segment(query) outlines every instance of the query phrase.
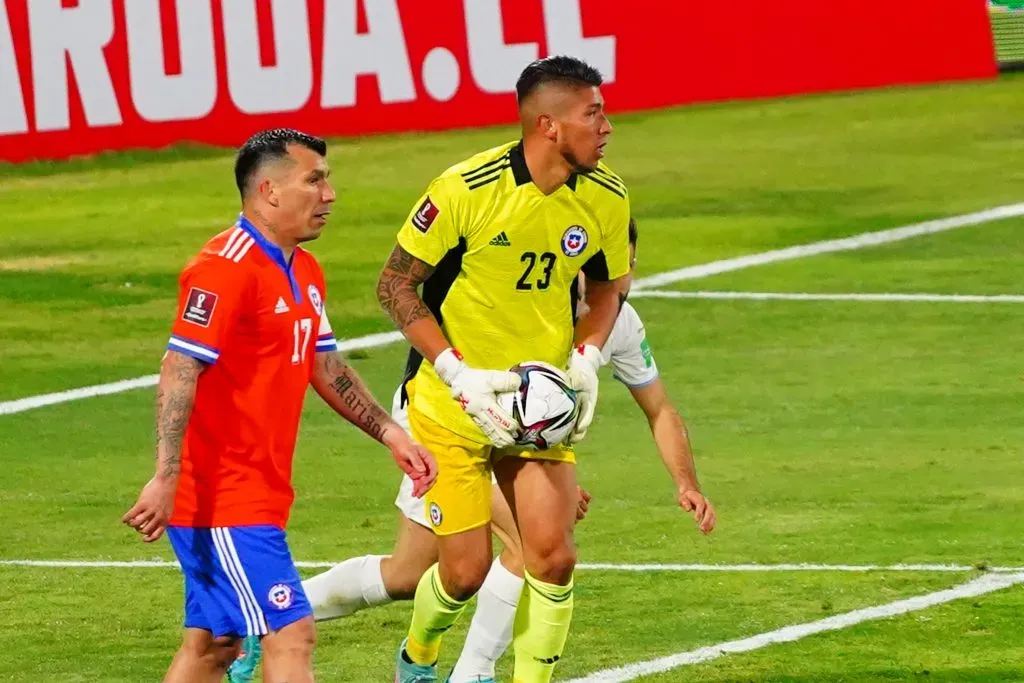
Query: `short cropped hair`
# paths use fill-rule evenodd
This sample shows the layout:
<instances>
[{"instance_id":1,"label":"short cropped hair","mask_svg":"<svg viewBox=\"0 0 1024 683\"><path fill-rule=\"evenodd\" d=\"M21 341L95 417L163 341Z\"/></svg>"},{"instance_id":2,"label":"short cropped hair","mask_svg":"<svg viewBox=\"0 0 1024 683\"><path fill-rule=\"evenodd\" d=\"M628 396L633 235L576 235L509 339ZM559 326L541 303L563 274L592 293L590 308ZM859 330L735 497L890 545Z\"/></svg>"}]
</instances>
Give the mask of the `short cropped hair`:
<instances>
[{"instance_id":1,"label":"short cropped hair","mask_svg":"<svg viewBox=\"0 0 1024 683\"><path fill-rule=\"evenodd\" d=\"M537 60L528 65L522 72L516 84L517 100L520 106L526 98L542 85L549 83L554 83L572 86L590 86L597 87L603 84L603 77L597 69L580 59L571 56L557 55Z\"/></svg>"},{"instance_id":2,"label":"short cropped hair","mask_svg":"<svg viewBox=\"0 0 1024 683\"><path fill-rule=\"evenodd\" d=\"M327 145L324 140L290 128L277 128L259 132L250 137L238 151L234 169L236 184L242 198L247 196L252 178L260 167L269 161L281 159L287 156L287 145L292 144L300 145L326 157Z\"/></svg>"}]
</instances>

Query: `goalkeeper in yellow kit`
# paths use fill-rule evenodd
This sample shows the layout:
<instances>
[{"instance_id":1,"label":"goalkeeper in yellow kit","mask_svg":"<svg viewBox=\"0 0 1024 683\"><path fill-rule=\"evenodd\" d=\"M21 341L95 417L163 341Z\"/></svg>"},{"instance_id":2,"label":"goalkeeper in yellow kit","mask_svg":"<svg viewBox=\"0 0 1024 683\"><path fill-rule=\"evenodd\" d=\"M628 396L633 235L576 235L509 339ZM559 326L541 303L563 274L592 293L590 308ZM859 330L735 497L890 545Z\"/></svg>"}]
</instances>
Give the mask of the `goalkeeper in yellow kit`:
<instances>
[{"instance_id":1,"label":"goalkeeper in yellow kit","mask_svg":"<svg viewBox=\"0 0 1024 683\"><path fill-rule=\"evenodd\" d=\"M629 287L629 201L624 183L601 162L611 127L604 110L600 73L577 58L555 56L529 64L516 83L523 138L473 156L438 175L412 210L378 282L378 299L423 359L410 369L415 378L409 405L409 423L415 438L435 455L439 468L438 479L423 501L439 541L439 562L424 574L417 588L410 630L398 653L395 683L434 682L441 638L479 588L491 565L490 499L492 470L512 507L522 540L526 585L514 629L515 682L549 682L566 640L572 614L575 549L572 533L578 497L572 445L560 445L546 451L525 451L514 446L515 423L495 402L497 393L517 389L520 378L507 370L518 362L540 360L565 368L581 399L581 415L569 442L582 440L595 412L601 353ZM581 270L587 275L589 314L574 328L575 280Z\"/></svg>"}]
</instances>

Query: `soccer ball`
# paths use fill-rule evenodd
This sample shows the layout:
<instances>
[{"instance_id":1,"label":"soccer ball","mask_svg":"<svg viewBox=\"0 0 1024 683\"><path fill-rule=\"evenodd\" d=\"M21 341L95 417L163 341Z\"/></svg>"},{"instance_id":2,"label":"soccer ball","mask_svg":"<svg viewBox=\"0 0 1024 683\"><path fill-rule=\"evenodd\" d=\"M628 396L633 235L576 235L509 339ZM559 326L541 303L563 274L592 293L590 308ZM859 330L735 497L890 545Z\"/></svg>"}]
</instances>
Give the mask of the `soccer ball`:
<instances>
[{"instance_id":1,"label":"soccer ball","mask_svg":"<svg viewBox=\"0 0 1024 683\"><path fill-rule=\"evenodd\" d=\"M577 396L564 372L549 364L541 361L527 361L514 366L509 370L521 376L521 385L518 390L499 394L497 398L500 406L515 418L520 430L515 442L519 446L535 450L545 450L565 441L573 429L579 415L579 404Z\"/></svg>"}]
</instances>

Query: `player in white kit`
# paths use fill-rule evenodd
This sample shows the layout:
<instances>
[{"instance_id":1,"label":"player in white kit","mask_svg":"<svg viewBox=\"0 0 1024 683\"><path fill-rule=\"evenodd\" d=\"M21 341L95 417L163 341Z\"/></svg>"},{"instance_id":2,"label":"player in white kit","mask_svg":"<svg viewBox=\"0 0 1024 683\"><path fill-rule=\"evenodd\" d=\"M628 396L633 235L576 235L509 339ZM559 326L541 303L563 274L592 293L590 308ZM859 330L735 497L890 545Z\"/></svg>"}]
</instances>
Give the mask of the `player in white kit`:
<instances>
[{"instance_id":1,"label":"player in white kit","mask_svg":"<svg viewBox=\"0 0 1024 683\"><path fill-rule=\"evenodd\" d=\"M423 500L413 497L411 480L404 476L395 504L401 514L399 533L393 553L387 557L370 555L349 559L302 583L317 621L343 617L367 607L413 598L419 579L437 560L437 546ZM670 402L662 382L640 318L628 301L622 307L602 352L604 364L611 366L614 377L625 385L646 416L660 455L678 488L678 505L691 513L703 534L712 532L716 520L713 505L701 494L685 424ZM492 498L492 530L504 544L478 594L478 603L462 653L448 681L452 683L492 683L495 663L512 640L514 618L524 581L520 542L511 511L499 487L495 483ZM245 653L228 673L231 683L249 683L258 654L258 643L246 642ZM407 430L408 386L403 383L394 394L391 417ZM581 488L577 520L585 517L591 496ZM629 235L634 265L637 234L635 221L631 221ZM581 286L578 315L586 314L585 287Z\"/></svg>"}]
</instances>

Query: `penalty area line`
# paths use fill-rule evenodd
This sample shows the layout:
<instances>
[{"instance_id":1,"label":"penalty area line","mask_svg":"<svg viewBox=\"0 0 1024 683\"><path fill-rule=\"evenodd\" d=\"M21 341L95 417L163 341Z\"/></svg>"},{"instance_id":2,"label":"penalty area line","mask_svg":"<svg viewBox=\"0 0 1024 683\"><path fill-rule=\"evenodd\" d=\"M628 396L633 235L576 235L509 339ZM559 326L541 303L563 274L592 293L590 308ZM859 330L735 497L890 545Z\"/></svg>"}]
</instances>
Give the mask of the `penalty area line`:
<instances>
[{"instance_id":1,"label":"penalty area line","mask_svg":"<svg viewBox=\"0 0 1024 683\"><path fill-rule=\"evenodd\" d=\"M999 591L1024 582L1024 573L1008 574L988 574L952 588L897 601L852 611L815 621L785 627L746 638L729 641L664 657L599 671L583 677L572 679L567 683L620 683L686 666L710 661L728 654L748 652L776 644L793 642L816 634L844 629L864 622L884 619L922 610L946 603Z\"/></svg>"}]
</instances>

